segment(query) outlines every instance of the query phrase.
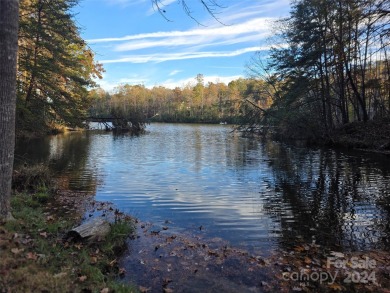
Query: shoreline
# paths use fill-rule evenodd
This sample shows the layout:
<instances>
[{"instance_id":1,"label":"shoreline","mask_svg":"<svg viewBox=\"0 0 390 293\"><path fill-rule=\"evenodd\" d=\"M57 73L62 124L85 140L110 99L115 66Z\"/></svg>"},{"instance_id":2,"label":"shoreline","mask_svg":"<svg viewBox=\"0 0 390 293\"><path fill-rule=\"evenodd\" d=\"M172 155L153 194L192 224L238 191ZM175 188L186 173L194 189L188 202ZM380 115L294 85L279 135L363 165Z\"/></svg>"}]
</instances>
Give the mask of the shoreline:
<instances>
[{"instance_id":1,"label":"shoreline","mask_svg":"<svg viewBox=\"0 0 390 293\"><path fill-rule=\"evenodd\" d=\"M111 286L132 286L124 291L115 292L153 292L157 291L170 292L181 292L185 290L193 292L238 292L292 292L300 291L309 292L332 292L336 291L347 292L357 292L361 290L373 290L377 292L389 292L385 290L390 287L389 267L390 253L385 251L372 251L348 253L333 251L314 243L294 243L290 251L276 249L270 257L263 257L235 247L220 238L209 239L201 237L197 234L176 232L174 225L169 224L158 229L151 223L146 223L135 220L135 234L126 235L126 248L114 252L113 273L109 273L107 277L111 279ZM94 218L112 219L118 213L131 219L131 215L122 214L112 203L95 201L93 193L71 191L60 186L53 199L42 205L45 211L44 216L51 225L57 221L73 222L73 226ZM347 268L339 269L335 266L327 267L328 258L337 256L341 259L351 259L356 256L357 260L368 258L376 261L374 269L371 269L371 280L367 283L345 283L349 272ZM4 227L0 226L0 242L3 248L9 248L8 253L26 265L30 262L37 263L42 262L39 252L26 252L32 248L17 244L13 249L4 244L4 238L11 237L8 242L12 243L19 240L27 241L35 237L26 238L22 236L15 237L9 234ZM56 245L60 245L58 237L62 238L65 230L63 226L56 234L43 230L37 234L40 240L52 239ZM298 278L302 273L312 277L322 272L323 277L333 281L320 283L316 280L309 279L304 282ZM77 286L89 283L82 273L72 277ZM103 292L114 292L104 281L100 286ZM66 244L75 249L72 253L83 251L83 245L77 249L77 244ZM359 269L352 272L363 275L365 270ZM4 267L0 267L0 277L4 276ZM94 255L90 257L93 263L98 256ZM381 283L373 284L373 277ZM22 288L28 288L29 284L23 284ZM25 232L12 232L21 235ZM26 283L31 280L27 276ZM73 260L77 268L77 261ZM20 286L19 283L12 286Z\"/></svg>"},{"instance_id":2,"label":"shoreline","mask_svg":"<svg viewBox=\"0 0 390 293\"><path fill-rule=\"evenodd\" d=\"M335 251L314 243L292 243L291 250L277 249L269 256L263 256L251 253L244 249L229 245L227 241L220 238L212 238L204 237L200 234L189 231L185 233L176 231L174 224L167 222L163 227L147 222L142 222L137 219L136 224L135 234L127 240L127 250L122 254L118 255L118 266L122 268L124 272L117 280L123 284L136 284L140 292L188 292L271 292L295 292L301 290L305 292L332 292L336 291L345 292L358 292L362 290L378 292L386 292L390 285L390 253L386 251L343 252ZM105 213L116 208L112 203L95 201L93 194L87 201L85 207L85 215L100 208L91 217L100 217ZM371 268L366 266L356 268L347 265L341 268L336 267L334 263L338 261L346 260L350 263L351 259L357 261L374 260L376 265ZM351 273L364 275L366 271L371 273L371 279L367 283L359 282L348 282L348 277ZM328 279L320 281L314 279L317 273ZM310 277L303 282L299 277L303 275ZM374 284L373 276L378 284Z\"/></svg>"},{"instance_id":3,"label":"shoreline","mask_svg":"<svg viewBox=\"0 0 390 293\"><path fill-rule=\"evenodd\" d=\"M301 243L292 238L288 242L291 248L282 250L284 246L277 246L272 255L263 257L259 252L251 253L233 246L222 239L212 239L203 237L193 231L178 232L173 223L167 223L157 229L155 224L135 220L136 234L126 234L127 250L119 249L109 261L113 266L104 263L102 272L106 271L108 266L109 277L105 276L119 286L136 283L140 292L156 291L173 292L187 290L197 292L207 289L211 292L218 292L216 288L223 288L227 293L232 288L241 292L270 292L274 291L287 292L301 291L310 292L331 292L335 290L347 292L362 290L380 292L386 292L384 288L390 288L389 271L387 264L390 260L388 251L366 251L347 253L343 251L334 251L315 243ZM43 214L45 225L37 230L32 230L35 235L31 236L27 228L29 223L23 222L20 231L0 227L0 237L1 249L21 263L28 261L43 263L43 253L30 246L23 243L32 239L33 243L48 240L65 249L75 249L70 253L80 253L84 248L72 243L64 244L61 237L66 232L64 222L73 226L94 218L114 219L116 214L131 218L131 216L123 214L111 203L96 201L94 191L89 192L73 191L69 190L69 179L65 176L57 181L56 199L50 200L41 205L45 209ZM376 260L375 271L370 266L371 280L367 283L346 283L345 270L328 266L327 258L335 256L351 261L352 258ZM327 274L328 278L337 271L339 275L330 283L319 283L314 280L304 281L296 279L296 274L306 274L312 277L317 273ZM72 274L66 271L77 286L87 284L83 273ZM85 252L90 260L88 266L97 267L95 261L100 257L96 250ZM8 273L5 268L0 266L0 279ZM373 283L373 276L379 276L381 286ZM31 196L39 200L41 191L37 190ZM46 230L51 225L57 225L57 230ZM365 270L357 270L356 273L361 277ZM24 178L18 182L23 187ZM77 272L78 260L74 260ZM14 238L15 234L24 236ZM53 275L61 274L61 270Z\"/></svg>"},{"instance_id":4,"label":"shoreline","mask_svg":"<svg viewBox=\"0 0 390 293\"><path fill-rule=\"evenodd\" d=\"M309 147L313 146L318 147L326 147L338 149L367 152L371 153L382 154L386 156L390 156L390 121L386 120L373 120L365 123L361 122L354 122L346 124L334 130L327 136L320 137L318 133L316 137L310 137L306 136L298 137L294 136L295 132L290 132L294 135L290 135L288 131L280 131L276 133L270 134L271 138L279 141L289 143L300 146Z\"/></svg>"}]
</instances>

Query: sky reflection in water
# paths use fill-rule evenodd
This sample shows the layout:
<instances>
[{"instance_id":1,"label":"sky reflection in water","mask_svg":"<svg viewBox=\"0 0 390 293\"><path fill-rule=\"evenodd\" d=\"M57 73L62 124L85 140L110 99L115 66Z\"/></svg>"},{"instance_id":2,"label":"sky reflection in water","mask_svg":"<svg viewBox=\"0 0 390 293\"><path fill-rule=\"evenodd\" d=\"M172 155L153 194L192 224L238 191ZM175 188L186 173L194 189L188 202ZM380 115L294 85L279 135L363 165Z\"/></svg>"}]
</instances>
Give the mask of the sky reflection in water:
<instances>
[{"instance_id":1,"label":"sky reflection in water","mask_svg":"<svg viewBox=\"0 0 390 293\"><path fill-rule=\"evenodd\" d=\"M68 176L70 188L86 189L96 192L96 200L111 201L122 210L157 225L163 225L167 220L179 231L201 233L206 237L221 237L232 244L266 253L278 246L284 247L299 240L313 241L341 249L356 250L371 248L389 248L390 161L382 156L374 157L361 153L344 152L326 149L312 149L292 147L270 141L258 141L241 137L237 134L233 134L228 126L210 125L153 124L148 127L149 133L140 137L114 136L110 133L72 133L18 144L16 164L49 161L58 176Z\"/></svg>"}]
</instances>

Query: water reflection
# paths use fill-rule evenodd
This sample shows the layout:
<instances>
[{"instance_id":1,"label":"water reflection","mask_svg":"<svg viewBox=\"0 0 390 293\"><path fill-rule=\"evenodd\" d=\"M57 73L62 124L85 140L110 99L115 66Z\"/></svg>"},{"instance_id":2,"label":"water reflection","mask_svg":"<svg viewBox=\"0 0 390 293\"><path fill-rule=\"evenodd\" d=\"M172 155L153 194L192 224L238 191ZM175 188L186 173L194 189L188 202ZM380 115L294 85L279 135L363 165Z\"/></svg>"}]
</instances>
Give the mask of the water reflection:
<instances>
[{"instance_id":1,"label":"water reflection","mask_svg":"<svg viewBox=\"0 0 390 293\"><path fill-rule=\"evenodd\" d=\"M114 136L110 133L100 132L74 133L21 143L16 147L17 162L49 162L56 175L68 181L68 187L95 191L97 199L112 201L123 210L155 224L163 224L167 219L174 224L176 230L202 234L206 237L220 236L234 244L266 253L278 246L286 248L300 240L319 243L332 247L353 250L360 250L368 248L389 248L389 205L390 201L389 182L389 160L384 157L376 158L358 153L342 152L325 149L311 149L290 147L279 143L242 138L225 126L155 124L150 126L148 134L136 138L126 135Z\"/></svg>"},{"instance_id":2,"label":"water reflection","mask_svg":"<svg viewBox=\"0 0 390 293\"><path fill-rule=\"evenodd\" d=\"M332 150L312 150L292 148L278 144L268 143L263 145L269 157L274 159L268 163L273 170L275 197L266 197L265 208L269 213L276 216L280 222L280 242L288 246L292 239L297 239L301 238L306 241L313 241L331 247L352 250L361 250L369 248L389 249L389 205L390 201L388 165L382 164L384 158L380 161L362 157L363 153L347 154Z\"/></svg>"},{"instance_id":3,"label":"water reflection","mask_svg":"<svg viewBox=\"0 0 390 293\"><path fill-rule=\"evenodd\" d=\"M84 133L78 132L71 132L61 135L53 136L49 136L39 139L21 139L17 141L15 152L15 167L17 169L21 165L48 164L55 177L60 178L61 187L73 190L81 190L91 192L96 192L97 179L98 177L93 167L89 164L90 150L90 136L88 132Z\"/></svg>"}]
</instances>

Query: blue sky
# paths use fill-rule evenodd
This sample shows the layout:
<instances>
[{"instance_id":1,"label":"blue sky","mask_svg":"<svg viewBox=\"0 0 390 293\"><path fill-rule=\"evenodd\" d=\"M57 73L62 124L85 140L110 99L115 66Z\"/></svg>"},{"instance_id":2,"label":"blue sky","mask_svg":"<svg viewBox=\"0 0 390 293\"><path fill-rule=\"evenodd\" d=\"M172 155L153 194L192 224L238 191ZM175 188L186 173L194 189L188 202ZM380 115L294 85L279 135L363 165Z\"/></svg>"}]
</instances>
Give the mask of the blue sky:
<instances>
[{"instance_id":1,"label":"blue sky","mask_svg":"<svg viewBox=\"0 0 390 293\"><path fill-rule=\"evenodd\" d=\"M227 82L245 76L245 65L257 50L266 53L271 43L269 39L274 33L274 21L289 14L289 0L266 1L260 0L217 0L224 7L214 10L219 22L212 18L199 3L199 0L186 0L194 17L200 24L188 17L177 0L162 0L163 6L168 21L154 9L150 0L82 0L75 10L77 23L80 27L82 36L96 54L96 60L103 64L106 71L103 80L98 81L102 88L109 91L119 84L141 84L150 87L162 85L169 88L182 87L194 81L197 74L203 74L206 82Z\"/></svg>"}]
</instances>

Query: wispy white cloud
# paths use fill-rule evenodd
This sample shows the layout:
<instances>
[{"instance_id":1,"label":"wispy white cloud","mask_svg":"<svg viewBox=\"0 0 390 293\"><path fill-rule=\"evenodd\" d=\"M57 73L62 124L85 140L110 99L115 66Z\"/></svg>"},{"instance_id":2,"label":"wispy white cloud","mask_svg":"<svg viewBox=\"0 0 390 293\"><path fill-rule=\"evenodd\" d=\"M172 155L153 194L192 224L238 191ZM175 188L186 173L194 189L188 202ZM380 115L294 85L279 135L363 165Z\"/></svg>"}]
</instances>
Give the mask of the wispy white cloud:
<instances>
[{"instance_id":1,"label":"wispy white cloud","mask_svg":"<svg viewBox=\"0 0 390 293\"><path fill-rule=\"evenodd\" d=\"M103 0L107 3L111 5L118 5L122 7L125 7L137 5L144 3L151 0Z\"/></svg>"},{"instance_id":2,"label":"wispy white cloud","mask_svg":"<svg viewBox=\"0 0 390 293\"><path fill-rule=\"evenodd\" d=\"M192 46L196 46L200 48L215 46L238 44L249 42L254 42L263 40L270 36L270 29L269 29L271 21L268 19L257 19L229 28L226 27L207 30L207 29L178 32L171 32L154 33L142 39L135 40L114 46L114 51L132 51L149 48L175 47Z\"/></svg>"},{"instance_id":3,"label":"wispy white cloud","mask_svg":"<svg viewBox=\"0 0 390 293\"><path fill-rule=\"evenodd\" d=\"M132 55L116 59L102 60L98 61L104 64L113 63L126 63L124 62L133 63L139 63L156 62L156 63L168 61L190 59L207 58L228 57L232 57L244 54L246 53L259 51L263 50L267 50L271 47L265 46L261 47L251 47L230 51L217 51L195 52L183 52L175 53L155 54Z\"/></svg>"},{"instance_id":4,"label":"wispy white cloud","mask_svg":"<svg viewBox=\"0 0 390 293\"><path fill-rule=\"evenodd\" d=\"M176 0L164 0L162 1L163 5L168 5L172 3L176 3L178 1Z\"/></svg>"},{"instance_id":5,"label":"wispy white cloud","mask_svg":"<svg viewBox=\"0 0 390 293\"><path fill-rule=\"evenodd\" d=\"M232 77L217 77L218 69L208 71L213 75L204 80L214 82L218 79L222 82L228 83L235 78L243 77L236 72L244 72L244 63L241 71L236 60L244 60L245 56L235 57L253 52L262 51L266 54L272 44L266 41L273 33L274 22L288 10L290 0L264 0L260 1L246 0L239 1L231 0L223 0L226 8L219 9L216 15L221 22L219 23L205 12L195 15L203 18L196 18L205 27L194 24L192 28L183 29L186 25L177 25L173 22L168 26L157 25L157 31L146 28L148 32L138 30L136 34L101 37L87 40L90 45L100 53L98 61L106 65L107 70L118 70L118 68L126 68L125 74L116 73L116 79L112 79L103 87L111 89L122 83L137 84L143 84L148 87L153 83L172 88L177 86L181 87L188 83L193 82L193 78L182 78L197 71L208 74L204 62L199 58L214 58L207 60L207 68L221 68L226 75L231 73ZM147 10L152 7L150 0L99 0L119 6L142 5L148 15ZM177 0L163 0L164 7L167 11L167 16L181 17L178 15L185 15ZM192 62L194 68L183 68L179 60L191 60L199 60L199 62ZM177 63L170 63L161 67L157 64L168 61L177 61ZM198 0L186 0L191 5L199 4ZM129 76L128 73L134 71L139 75ZM152 25L155 16L151 16L149 20ZM168 27L166 31L161 27ZM223 58L229 58L232 62L227 60ZM190 17L187 23L191 23ZM141 70L145 76L141 76ZM153 11L149 15L157 12ZM222 58L220 62L218 58Z\"/></svg>"},{"instance_id":6,"label":"wispy white cloud","mask_svg":"<svg viewBox=\"0 0 390 293\"><path fill-rule=\"evenodd\" d=\"M112 45L112 55L115 58L108 58L99 61L103 63L133 63L162 62L166 61L205 58L232 57L255 51L269 49L269 47L260 47L255 45L264 43L265 39L270 36L270 29L271 25L275 19L269 18L260 18L250 19L238 24L230 26L222 26L190 29L183 31L164 31L131 35L118 38L107 38L91 39L87 41L93 44L103 43ZM135 53L130 55L114 56L119 52L142 51L142 53Z\"/></svg>"},{"instance_id":7,"label":"wispy white cloud","mask_svg":"<svg viewBox=\"0 0 390 293\"><path fill-rule=\"evenodd\" d=\"M246 20L267 17L277 19L282 16L286 16L288 13L290 5L289 5L291 0L263 0L259 1L247 0L233 1L225 0L226 5L225 8L221 9L217 15L216 15L221 22L226 25L229 26L245 22ZM216 26L215 20L211 18L204 24L208 27L212 27Z\"/></svg>"},{"instance_id":8,"label":"wispy white cloud","mask_svg":"<svg viewBox=\"0 0 390 293\"><path fill-rule=\"evenodd\" d=\"M168 74L170 75L168 76L173 76L183 71L181 70L174 70Z\"/></svg>"},{"instance_id":9,"label":"wispy white cloud","mask_svg":"<svg viewBox=\"0 0 390 293\"><path fill-rule=\"evenodd\" d=\"M221 26L213 28L207 28L195 29L184 31L164 31L149 33L138 34L112 38L113 37L93 39L86 40L88 43L117 42L163 38L199 37L207 39L211 37L217 37L219 38L224 37L233 38L239 35L245 34L256 33L256 34L262 31L269 31L270 26L275 19L273 18L255 18L257 19L252 19L240 24L228 26ZM131 50L132 43L129 43L129 47L126 47L127 43L120 45L116 48L119 51Z\"/></svg>"}]
</instances>

